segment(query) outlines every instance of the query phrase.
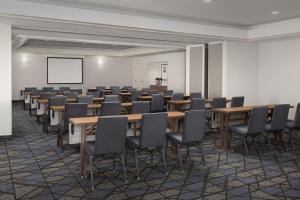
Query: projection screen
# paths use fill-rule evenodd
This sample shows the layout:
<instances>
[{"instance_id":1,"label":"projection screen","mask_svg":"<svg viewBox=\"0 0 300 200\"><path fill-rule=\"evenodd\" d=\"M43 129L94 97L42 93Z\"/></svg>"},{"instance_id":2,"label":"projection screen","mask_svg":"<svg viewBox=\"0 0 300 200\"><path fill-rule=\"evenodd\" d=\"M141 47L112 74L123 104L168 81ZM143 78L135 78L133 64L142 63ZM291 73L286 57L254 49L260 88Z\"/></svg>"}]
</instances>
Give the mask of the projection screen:
<instances>
[{"instance_id":1,"label":"projection screen","mask_svg":"<svg viewBox=\"0 0 300 200\"><path fill-rule=\"evenodd\" d=\"M83 59L81 58L69 58L51 57L47 57L47 83L50 84L82 84L83 82Z\"/></svg>"}]
</instances>

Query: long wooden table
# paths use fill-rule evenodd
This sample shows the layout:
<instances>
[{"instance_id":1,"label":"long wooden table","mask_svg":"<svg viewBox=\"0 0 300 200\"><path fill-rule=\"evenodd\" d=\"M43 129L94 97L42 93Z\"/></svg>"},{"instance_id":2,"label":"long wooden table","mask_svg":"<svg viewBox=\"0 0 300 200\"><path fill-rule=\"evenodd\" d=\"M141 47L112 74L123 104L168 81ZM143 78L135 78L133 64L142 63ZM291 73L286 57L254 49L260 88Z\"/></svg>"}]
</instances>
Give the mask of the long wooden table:
<instances>
[{"instance_id":1,"label":"long wooden table","mask_svg":"<svg viewBox=\"0 0 300 200\"><path fill-rule=\"evenodd\" d=\"M268 107L271 113L275 105L273 104L269 104L271 105L255 105L251 106L235 107L231 107L215 109L212 110L213 112L221 114L220 115L220 127L221 143L217 145L216 146L223 149L226 149L231 148L227 145L228 143L228 130L229 122L231 121L230 116L230 115L238 113L249 113L253 108L258 107ZM289 107L292 108L292 107L293 106Z\"/></svg>"},{"instance_id":2,"label":"long wooden table","mask_svg":"<svg viewBox=\"0 0 300 200\"><path fill-rule=\"evenodd\" d=\"M70 123L74 125L75 126L80 127L80 175L82 176L86 175L86 173L84 163L84 144L88 135L86 131L86 126L96 125L98 119L106 118L109 117L113 117L111 116L97 116L93 117L73 118L70 119ZM131 114L127 115L123 115L113 116L114 117L127 117L129 122L133 123L138 122L142 119L142 114ZM185 113L181 112L168 112L168 119L170 120L177 121L185 116Z\"/></svg>"},{"instance_id":3,"label":"long wooden table","mask_svg":"<svg viewBox=\"0 0 300 200\"><path fill-rule=\"evenodd\" d=\"M175 101L169 101L167 102L169 105L174 107L174 111L178 111L180 108L182 106L191 104L191 100L177 100ZM212 99L205 99L205 103L210 104L212 103ZM230 99L226 99L226 103L230 102L232 100Z\"/></svg>"}]
</instances>

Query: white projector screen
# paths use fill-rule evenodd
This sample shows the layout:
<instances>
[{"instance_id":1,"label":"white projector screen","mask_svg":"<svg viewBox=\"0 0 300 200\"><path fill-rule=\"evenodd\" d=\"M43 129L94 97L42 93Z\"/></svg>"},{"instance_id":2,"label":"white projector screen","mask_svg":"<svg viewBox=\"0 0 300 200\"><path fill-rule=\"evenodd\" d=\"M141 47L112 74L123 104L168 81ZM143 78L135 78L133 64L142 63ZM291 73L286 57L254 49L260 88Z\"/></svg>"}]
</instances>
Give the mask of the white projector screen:
<instances>
[{"instance_id":1,"label":"white projector screen","mask_svg":"<svg viewBox=\"0 0 300 200\"><path fill-rule=\"evenodd\" d=\"M47 83L50 84L82 84L83 82L83 59L81 58L69 58L51 57L47 57Z\"/></svg>"}]
</instances>

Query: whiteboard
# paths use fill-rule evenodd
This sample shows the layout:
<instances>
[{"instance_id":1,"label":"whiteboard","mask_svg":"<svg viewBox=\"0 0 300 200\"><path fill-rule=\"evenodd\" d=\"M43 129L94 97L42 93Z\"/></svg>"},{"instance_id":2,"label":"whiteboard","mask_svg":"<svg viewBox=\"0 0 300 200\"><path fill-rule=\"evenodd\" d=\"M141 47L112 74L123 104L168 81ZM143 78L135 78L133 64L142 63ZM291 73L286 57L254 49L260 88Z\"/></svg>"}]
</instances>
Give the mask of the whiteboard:
<instances>
[{"instance_id":1,"label":"whiteboard","mask_svg":"<svg viewBox=\"0 0 300 200\"><path fill-rule=\"evenodd\" d=\"M79 84L83 83L83 59L81 58L67 58L51 57L47 57L47 80L48 84Z\"/></svg>"}]
</instances>

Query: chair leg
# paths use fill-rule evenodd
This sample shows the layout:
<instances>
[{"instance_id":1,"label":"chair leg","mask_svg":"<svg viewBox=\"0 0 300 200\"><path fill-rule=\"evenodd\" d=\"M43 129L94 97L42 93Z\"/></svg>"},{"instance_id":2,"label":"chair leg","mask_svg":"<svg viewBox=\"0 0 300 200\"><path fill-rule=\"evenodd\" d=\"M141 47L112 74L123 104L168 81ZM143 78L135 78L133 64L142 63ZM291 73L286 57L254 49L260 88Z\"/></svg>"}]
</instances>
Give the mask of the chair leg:
<instances>
[{"instance_id":1,"label":"chair leg","mask_svg":"<svg viewBox=\"0 0 300 200\"><path fill-rule=\"evenodd\" d=\"M176 146L178 153L179 160L181 171L181 173L184 173L182 161L180 150L180 148L178 144Z\"/></svg>"},{"instance_id":2,"label":"chair leg","mask_svg":"<svg viewBox=\"0 0 300 200\"><path fill-rule=\"evenodd\" d=\"M267 138L270 151L271 155L272 153L271 144L268 132L266 135Z\"/></svg>"},{"instance_id":3,"label":"chair leg","mask_svg":"<svg viewBox=\"0 0 300 200\"><path fill-rule=\"evenodd\" d=\"M125 159L125 155L122 155L121 157L123 169L124 179L124 181L127 185L127 179L126 170Z\"/></svg>"},{"instance_id":4,"label":"chair leg","mask_svg":"<svg viewBox=\"0 0 300 200\"><path fill-rule=\"evenodd\" d=\"M91 177L91 189L94 190L94 186L93 173L92 164L93 156L90 155L89 160L90 167L90 171L91 175L90 173Z\"/></svg>"},{"instance_id":5,"label":"chair leg","mask_svg":"<svg viewBox=\"0 0 300 200\"><path fill-rule=\"evenodd\" d=\"M232 133L229 133L228 137L229 135L228 140L227 152L229 149L230 151L231 141L232 137Z\"/></svg>"},{"instance_id":6,"label":"chair leg","mask_svg":"<svg viewBox=\"0 0 300 200\"><path fill-rule=\"evenodd\" d=\"M165 171L165 172L166 177L168 175L167 171L167 167L165 153L165 148L161 148L163 149L161 151L163 160Z\"/></svg>"},{"instance_id":7,"label":"chair leg","mask_svg":"<svg viewBox=\"0 0 300 200\"><path fill-rule=\"evenodd\" d=\"M115 167L115 156L113 159L113 172L116 172Z\"/></svg>"},{"instance_id":8,"label":"chair leg","mask_svg":"<svg viewBox=\"0 0 300 200\"><path fill-rule=\"evenodd\" d=\"M186 151L187 149L186 160L189 156L190 152L189 146L187 146Z\"/></svg>"},{"instance_id":9,"label":"chair leg","mask_svg":"<svg viewBox=\"0 0 300 200\"><path fill-rule=\"evenodd\" d=\"M201 143L199 147L200 147L199 150L201 151L202 161L205 167L206 163L205 158L205 153L203 148L203 144Z\"/></svg>"},{"instance_id":10,"label":"chair leg","mask_svg":"<svg viewBox=\"0 0 300 200\"><path fill-rule=\"evenodd\" d=\"M246 154L248 157L248 150L246 138L244 135L243 140L245 148Z\"/></svg>"},{"instance_id":11,"label":"chair leg","mask_svg":"<svg viewBox=\"0 0 300 200\"><path fill-rule=\"evenodd\" d=\"M266 153L266 151L263 139L261 134L259 134L260 141L262 145L265 155Z\"/></svg>"},{"instance_id":12,"label":"chair leg","mask_svg":"<svg viewBox=\"0 0 300 200\"><path fill-rule=\"evenodd\" d=\"M284 131L281 132L282 139L284 143L284 147L286 151L288 151L287 144L285 138Z\"/></svg>"},{"instance_id":13,"label":"chair leg","mask_svg":"<svg viewBox=\"0 0 300 200\"><path fill-rule=\"evenodd\" d=\"M138 159L138 153L136 148L135 151L135 156L136 168L137 180L140 180L139 173Z\"/></svg>"},{"instance_id":14,"label":"chair leg","mask_svg":"<svg viewBox=\"0 0 300 200\"><path fill-rule=\"evenodd\" d=\"M293 148L293 149L297 148L295 146L294 139L295 134L294 136L295 132L293 129L291 132L291 137L290 135L291 139L291 140Z\"/></svg>"},{"instance_id":15,"label":"chair leg","mask_svg":"<svg viewBox=\"0 0 300 200\"><path fill-rule=\"evenodd\" d=\"M151 157L151 164L153 164L153 151L150 151Z\"/></svg>"}]
</instances>

